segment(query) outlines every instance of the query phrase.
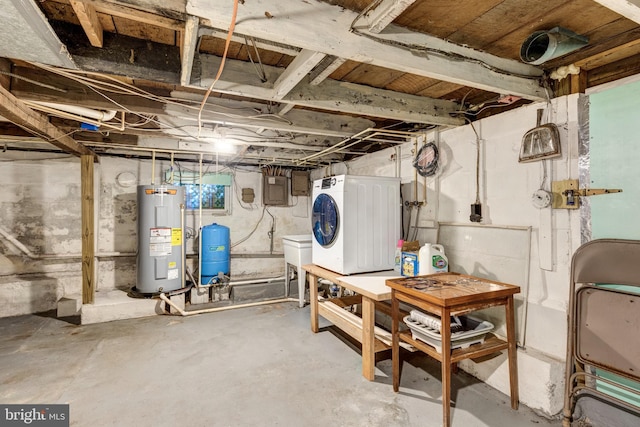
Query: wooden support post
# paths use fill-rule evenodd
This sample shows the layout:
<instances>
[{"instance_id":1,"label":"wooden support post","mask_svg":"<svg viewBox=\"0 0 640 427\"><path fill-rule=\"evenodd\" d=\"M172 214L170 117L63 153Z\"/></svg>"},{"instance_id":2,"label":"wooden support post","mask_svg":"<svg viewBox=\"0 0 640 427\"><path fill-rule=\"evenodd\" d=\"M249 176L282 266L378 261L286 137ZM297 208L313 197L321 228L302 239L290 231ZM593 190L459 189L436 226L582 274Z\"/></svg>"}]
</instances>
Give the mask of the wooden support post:
<instances>
[{"instance_id":1,"label":"wooden support post","mask_svg":"<svg viewBox=\"0 0 640 427\"><path fill-rule=\"evenodd\" d=\"M83 281L82 286L83 304L93 304L95 295L94 242L94 156L90 155L81 155L81 216L82 238L82 273Z\"/></svg>"},{"instance_id":2,"label":"wooden support post","mask_svg":"<svg viewBox=\"0 0 640 427\"><path fill-rule=\"evenodd\" d=\"M580 93L585 93L587 86L588 72L585 70L581 70L579 74L570 76L571 82L571 94Z\"/></svg>"},{"instance_id":3,"label":"wooden support post","mask_svg":"<svg viewBox=\"0 0 640 427\"><path fill-rule=\"evenodd\" d=\"M95 9L92 5L75 0L70 0L70 3L74 11L92 46L102 48L103 46L103 29Z\"/></svg>"},{"instance_id":4,"label":"wooden support post","mask_svg":"<svg viewBox=\"0 0 640 427\"><path fill-rule=\"evenodd\" d=\"M365 378L371 381L375 380L375 358L374 343L375 335L374 331L375 327L375 305L373 300L369 297L363 296L362 300L362 373Z\"/></svg>"}]
</instances>

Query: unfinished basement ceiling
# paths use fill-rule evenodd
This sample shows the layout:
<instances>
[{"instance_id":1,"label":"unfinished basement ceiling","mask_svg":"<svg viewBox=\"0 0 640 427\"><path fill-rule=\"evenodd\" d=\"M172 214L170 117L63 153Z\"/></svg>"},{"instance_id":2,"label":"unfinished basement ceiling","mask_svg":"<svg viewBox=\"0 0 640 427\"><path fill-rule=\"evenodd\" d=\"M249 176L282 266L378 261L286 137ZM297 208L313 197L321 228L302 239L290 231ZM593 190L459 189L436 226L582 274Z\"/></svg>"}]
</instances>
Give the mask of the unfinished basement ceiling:
<instances>
[{"instance_id":1,"label":"unfinished basement ceiling","mask_svg":"<svg viewBox=\"0 0 640 427\"><path fill-rule=\"evenodd\" d=\"M37 49L10 50L6 47L27 37L28 29L2 35L3 76L10 76L6 86L14 96L49 115L52 124L98 154L141 152L154 148L187 156L218 151L223 161L247 164L279 164L307 168L348 159L400 143L428 128L457 126L534 101L576 92L640 72L640 9L624 0L484 0L457 2L438 0L249 0L239 1L234 22L234 0L47 0L33 1L48 20L53 36L65 45L77 70L66 69L44 56L37 58L45 64L33 63ZM588 38L587 46L536 67L519 60L521 44L532 32L560 26ZM119 112L97 131L79 130L77 117L62 114L32 103L45 101ZM2 139L23 148L35 145L18 126L2 124ZM576 73L559 80L550 77L557 68L570 66ZM231 139L235 145L232 154L223 154L217 144L220 139ZM209 88L210 93L202 113L199 107ZM232 35L227 31L235 21ZM224 70L218 75L224 57Z\"/></svg>"}]
</instances>

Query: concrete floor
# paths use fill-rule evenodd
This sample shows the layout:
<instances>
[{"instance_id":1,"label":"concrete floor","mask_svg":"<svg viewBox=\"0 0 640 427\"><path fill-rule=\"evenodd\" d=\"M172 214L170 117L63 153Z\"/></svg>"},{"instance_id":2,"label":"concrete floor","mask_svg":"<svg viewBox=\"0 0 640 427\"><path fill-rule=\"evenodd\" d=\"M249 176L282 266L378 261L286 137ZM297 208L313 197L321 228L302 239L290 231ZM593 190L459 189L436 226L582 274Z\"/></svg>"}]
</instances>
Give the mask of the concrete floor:
<instances>
[{"instance_id":1,"label":"concrete floor","mask_svg":"<svg viewBox=\"0 0 640 427\"><path fill-rule=\"evenodd\" d=\"M309 329L309 306L301 309L291 302L185 317L161 316L82 326L77 326L58 319L35 315L0 319L0 403L69 403L72 426L356 426L440 426L441 422L439 364L423 355L404 363L400 393L393 393L391 385L391 360L378 361L375 381L369 382L362 378L360 352L344 341L328 326L315 335ZM561 422L546 420L522 405L518 411L510 409L509 398L460 371L453 379L453 426L560 426Z\"/></svg>"}]
</instances>

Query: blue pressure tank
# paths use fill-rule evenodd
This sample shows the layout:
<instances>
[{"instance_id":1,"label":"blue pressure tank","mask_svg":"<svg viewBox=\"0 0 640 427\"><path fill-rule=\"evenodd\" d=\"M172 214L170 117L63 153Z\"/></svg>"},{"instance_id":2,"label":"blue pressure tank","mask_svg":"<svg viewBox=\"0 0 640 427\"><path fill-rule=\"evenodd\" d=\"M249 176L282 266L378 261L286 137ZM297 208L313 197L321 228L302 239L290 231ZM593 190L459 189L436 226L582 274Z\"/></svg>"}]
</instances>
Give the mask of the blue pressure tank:
<instances>
[{"instance_id":1,"label":"blue pressure tank","mask_svg":"<svg viewBox=\"0 0 640 427\"><path fill-rule=\"evenodd\" d=\"M203 227L201 233L201 240L202 238L200 259L201 263L201 285L207 285L215 283L219 280L219 272L229 277L230 273L230 230L228 227L214 223Z\"/></svg>"}]
</instances>

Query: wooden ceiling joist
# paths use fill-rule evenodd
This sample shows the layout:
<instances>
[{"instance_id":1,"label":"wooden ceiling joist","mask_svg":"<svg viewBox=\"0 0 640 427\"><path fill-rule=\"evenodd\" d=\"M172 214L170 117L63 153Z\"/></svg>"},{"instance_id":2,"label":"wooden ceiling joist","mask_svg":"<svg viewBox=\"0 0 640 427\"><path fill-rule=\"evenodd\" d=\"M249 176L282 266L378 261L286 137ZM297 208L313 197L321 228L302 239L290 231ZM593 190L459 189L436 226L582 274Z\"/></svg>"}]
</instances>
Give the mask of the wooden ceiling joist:
<instances>
[{"instance_id":1,"label":"wooden ceiling joist","mask_svg":"<svg viewBox=\"0 0 640 427\"><path fill-rule=\"evenodd\" d=\"M377 34L381 32L394 20L404 12L407 8L413 4L417 0L382 0L367 16L369 23L368 27L370 32Z\"/></svg>"},{"instance_id":2,"label":"wooden ceiling joist","mask_svg":"<svg viewBox=\"0 0 640 427\"><path fill-rule=\"evenodd\" d=\"M37 136L41 137L46 141L68 153L78 156L86 155L95 156L94 152L84 146L50 123L45 115L35 111L28 107L21 101L4 88L0 86L0 115L15 124Z\"/></svg>"},{"instance_id":3,"label":"wooden ceiling joist","mask_svg":"<svg viewBox=\"0 0 640 427\"><path fill-rule=\"evenodd\" d=\"M70 0L70 3L74 11L92 46L101 48L103 45L103 29L98 17L97 13L94 7L89 4L74 0Z\"/></svg>"},{"instance_id":4,"label":"wooden ceiling joist","mask_svg":"<svg viewBox=\"0 0 640 427\"><path fill-rule=\"evenodd\" d=\"M356 34L351 27L358 14L327 3L317 2L300 2L296 0L283 0L270 4L268 12L262 2L245 2L238 13L236 29L241 34L285 44L294 42L290 36L294 33L297 47L404 72L433 78L493 92L511 94L532 100L544 100L548 96L538 80L543 70L516 61L504 59L434 37L393 26L393 30L378 34L368 33L364 30ZM220 29L227 28L232 15L231 2L215 2L189 1L187 5L187 11L208 20L212 27ZM266 11L271 18L265 17Z\"/></svg>"}]
</instances>

